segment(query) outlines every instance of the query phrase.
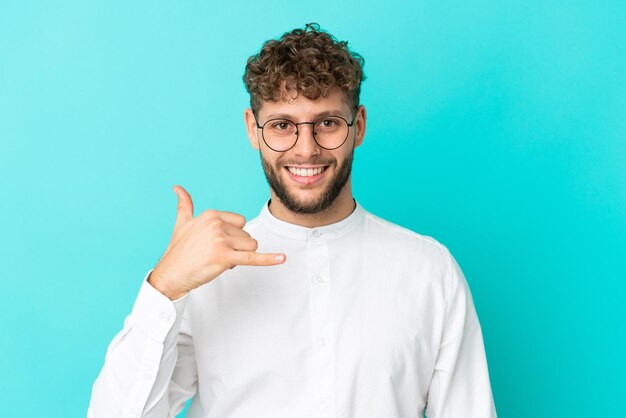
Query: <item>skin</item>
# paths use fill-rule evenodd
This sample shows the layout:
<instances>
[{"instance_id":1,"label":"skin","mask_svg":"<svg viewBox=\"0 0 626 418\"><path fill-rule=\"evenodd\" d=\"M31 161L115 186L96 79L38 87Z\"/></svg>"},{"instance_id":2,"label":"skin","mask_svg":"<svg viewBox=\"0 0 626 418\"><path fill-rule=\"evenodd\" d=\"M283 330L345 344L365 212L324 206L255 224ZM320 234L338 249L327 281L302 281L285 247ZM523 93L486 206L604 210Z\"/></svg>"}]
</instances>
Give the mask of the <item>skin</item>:
<instances>
[{"instance_id":1,"label":"skin","mask_svg":"<svg viewBox=\"0 0 626 418\"><path fill-rule=\"evenodd\" d=\"M284 152L277 152L269 148L263 140L261 130L257 128L255 117L251 109L245 109L244 117L249 139L252 146L259 151L264 171L270 187L271 198L270 211L277 218L293 224L309 227L316 227L331 224L339 221L351 214L355 207L352 194L351 175L351 168L354 149L361 145L365 134L366 122L366 109L361 105L357 111L357 116L344 144L335 150L327 150L318 146L313 137L311 125L300 125L298 139L294 147ZM274 102L264 101L257 114L259 125L278 115L284 115L295 122L312 121L316 120L321 112L332 110L339 110L335 114L342 116L348 121L352 120L353 113L345 95L340 89L333 89L328 97L311 100L302 95L292 96L290 100ZM316 166L330 164L321 181L314 185L304 185L294 182L284 168L287 165ZM333 200L332 186L346 182ZM278 194L279 189L284 192Z\"/></svg>"},{"instance_id":2,"label":"skin","mask_svg":"<svg viewBox=\"0 0 626 418\"><path fill-rule=\"evenodd\" d=\"M294 224L313 228L338 222L351 214L355 207L352 195L351 180L351 168L354 149L362 143L366 125L366 110L360 105L347 139L341 147L329 151L318 146L313 137L311 125L300 125L298 140L294 147L284 152L273 151L263 141L251 109L245 109L244 118L251 145L259 151L263 168L271 190L270 212L279 219ZM183 187L176 185L174 190L178 197L177 218L169 245L148 278L148 282L171 300L179 299L191 290L209 282L228 269L241 265L269 266L285 263L286 255L282 253L257 253L258 242L243 229L247 221L241 214L209 209L194 217L194 206L190 195ZM281 114L296 122L317 120L321 112L330 111L351 121L353 113L344 93L335 88L327 97L311 100L303 96L293 95L286 100L274 102L264 101L257 114L260 126L274 115ZM310 166L329 165L320 181L315 184L303 185L292 180L285 169L285 165Z\"/></svg>"}]
</instances>

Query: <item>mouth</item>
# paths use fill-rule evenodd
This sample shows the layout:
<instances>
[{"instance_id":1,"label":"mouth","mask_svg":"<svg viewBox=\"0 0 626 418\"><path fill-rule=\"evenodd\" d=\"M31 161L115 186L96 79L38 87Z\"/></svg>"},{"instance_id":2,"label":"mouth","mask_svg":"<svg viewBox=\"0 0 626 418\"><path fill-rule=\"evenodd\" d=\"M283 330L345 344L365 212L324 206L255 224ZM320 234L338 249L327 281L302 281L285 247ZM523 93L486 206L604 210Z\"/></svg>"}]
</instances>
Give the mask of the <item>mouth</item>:
<instances>
[{"instance_id":1,"label":"mouth","mask_svg":"<svg viewBox=\"0 0 626 418\"><path fill-rule=\"evenodd\" d=\"M309 185L315 184L319 182L324 176L326 172L329 165L324 166L285 166L284 168L290 178L294 181L300 184Z\"/></svg>"}]
</instances>

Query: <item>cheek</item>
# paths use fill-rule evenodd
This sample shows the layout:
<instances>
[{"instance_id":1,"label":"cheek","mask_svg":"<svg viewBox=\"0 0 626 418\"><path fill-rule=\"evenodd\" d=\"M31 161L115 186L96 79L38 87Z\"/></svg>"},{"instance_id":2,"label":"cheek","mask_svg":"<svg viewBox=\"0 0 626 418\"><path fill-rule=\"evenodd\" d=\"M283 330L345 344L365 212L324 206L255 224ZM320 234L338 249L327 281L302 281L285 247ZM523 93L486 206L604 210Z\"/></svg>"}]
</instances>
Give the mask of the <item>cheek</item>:
<instances>
[{"instance_id":1,"label":"cheek","mask_svg":"<svg viewBox=\"0 0 626 418\"><path fill-rule=\"evenodd\" d=\"M336 166L339 167L343 166L347 161L349 157L349 154L340 154L342 155L337 155L335 156Z\"/></svg>"}]
</instances>

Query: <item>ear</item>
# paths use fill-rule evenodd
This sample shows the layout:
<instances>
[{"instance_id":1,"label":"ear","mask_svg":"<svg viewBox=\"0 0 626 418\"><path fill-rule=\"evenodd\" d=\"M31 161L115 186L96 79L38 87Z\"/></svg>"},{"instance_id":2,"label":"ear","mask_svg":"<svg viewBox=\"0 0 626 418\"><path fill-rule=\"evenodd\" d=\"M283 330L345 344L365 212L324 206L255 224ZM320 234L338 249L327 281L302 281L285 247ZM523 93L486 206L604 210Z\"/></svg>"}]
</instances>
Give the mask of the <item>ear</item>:
<instances>
[{"instance_id":1,"label":"ear","mask_svg":"<svg viewBox=\"0 0 626 418\"><path fill-rule=\"evenodd\" d=\"M251 109L247 107L244 112L244 119L249 140L253 148L259 150L258 131L256 119Z\"/></svg>"},{"instance_id":2,"label":"ear","mask_svg":"<svg viewBox=\"0 0 626 418\"><path fill-rule=\"evenodd\" d=\"M354 146L355 148L361 145L362 142L365 135L366 129L366 111L365 107L361 105L357 111L357 115L355 121L355 130L356 128L355 142Z\"/></svg>"}]
</instances>

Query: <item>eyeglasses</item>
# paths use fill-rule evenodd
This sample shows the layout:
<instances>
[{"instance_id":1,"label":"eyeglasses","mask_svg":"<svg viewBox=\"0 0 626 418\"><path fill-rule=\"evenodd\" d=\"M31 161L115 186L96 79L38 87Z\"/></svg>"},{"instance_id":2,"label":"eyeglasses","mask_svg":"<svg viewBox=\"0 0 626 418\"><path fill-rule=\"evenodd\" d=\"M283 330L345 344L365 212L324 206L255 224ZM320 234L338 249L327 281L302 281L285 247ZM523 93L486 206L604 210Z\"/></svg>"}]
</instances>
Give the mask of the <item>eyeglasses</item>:
<instances>
[{"instance_id":1,"label":"eyeglasses","mask_svg":"<svg viewBox=\"0 0 626 418\"><path fill-rule=\"evenodd\" d=\"M292 148L297 143L299 131L297 125L312 125L313 129L313 137L317 144L324 149L331 150L341 147L345 142L349 133L349 128L353 126L357 114L356 113L349 124L342 116L325 116L313 122L303 122L297 123L285 118L277 118L268 120L261 126L256 122L257 128L262 129L262 137L267 146L271 149L277 152L284 152Z\"/></svg>"}]
</instances>

